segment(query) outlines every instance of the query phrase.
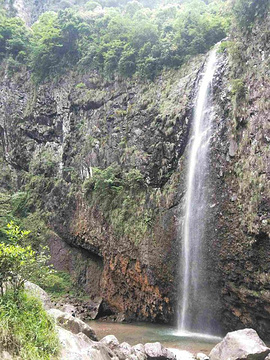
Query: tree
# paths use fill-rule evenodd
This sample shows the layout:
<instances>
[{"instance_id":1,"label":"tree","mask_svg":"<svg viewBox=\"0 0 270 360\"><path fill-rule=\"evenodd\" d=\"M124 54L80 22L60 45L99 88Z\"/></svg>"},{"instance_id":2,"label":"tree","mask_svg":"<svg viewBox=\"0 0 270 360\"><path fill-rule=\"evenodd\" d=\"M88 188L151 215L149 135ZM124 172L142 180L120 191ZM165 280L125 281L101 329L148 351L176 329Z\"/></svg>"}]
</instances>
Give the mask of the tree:
<instances>
[{"instance_id":1,"label":"tree","mask_svg":"<svg viewBox=\"0 0 270 360\"><path fill-rule=\"evenodd\" d=\"M32 250L31 246L24 246L30 232L22 230L14 222L10 222L7 226L6 232L7 238L4 242L0 243L0 292L3 297L4 291L10 287L13 291L15 298L23 287L26 280L42 278L46 276L51 272L51 267L46 265L49 258L45 254L45 249L38 254L38 253Z\"/></svg>"},{"instance_id":2,"label":"tree","mask_svg":"<svg viewBox=\"0 0 270 360\"><path fill-rule=\"evenodd\" d=\"M35 73L37 77L41 79L48 74L50 69L60 63L60 59L61 49L63 45L62 42L63 38L61 32L58 22L58 15L54 12L46 12L39 18L38 22L34 24L32 28L33 32L32 45L32 66Z\"/></svg>"},{"instance_id":3,"label":"tree","mask_svg":"<svg viewBox=\"0 0 270 360\"><path fill-rule=\"evenodd\" d=\"M257 17L262 17L267 14L270 6L270 4L268 0L235 0L233 3L233 9L236 21L241 26L239 27L247 28L245 29L251 28L254 22Z\"/></svg>"},{"instance_id":4,"label":"tree","mask_svg":"<svg viewBox=\"0 0 270 360\"><path fill-rule=\"evenodd\" d=\"M129 45L125 47L124 51L123 51L119 62L118 69L119 73L124 77L131 77L136 71L136 57L134 49L132 49Z\"/></svg>"},{"instance_id":5,"label":"tree","mask_svg":"<svg viewBox=\"0 0 270 360\"><path fill-rule=\"evenodd\" d=\"M4 12L0 12L0 59L6 56L10 55L15 59L23 60L26 55L28 51L29 45L28 47L29 41L29 32L22 20L18 18L8 18Z\"/></svg>"}]
</instances>

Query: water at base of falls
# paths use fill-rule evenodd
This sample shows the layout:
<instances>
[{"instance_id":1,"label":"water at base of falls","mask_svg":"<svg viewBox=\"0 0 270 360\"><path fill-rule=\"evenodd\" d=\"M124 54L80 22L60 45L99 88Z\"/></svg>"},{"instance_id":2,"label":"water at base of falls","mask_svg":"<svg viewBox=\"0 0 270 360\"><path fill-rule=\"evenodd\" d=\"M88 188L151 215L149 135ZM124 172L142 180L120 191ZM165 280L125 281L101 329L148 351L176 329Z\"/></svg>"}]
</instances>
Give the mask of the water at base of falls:
<instances>
[{"instance_id":1,"label":"water at base of falls","mask_svg":"<svg viewBox=\"0 0 270 360\"><path fill-rule=\"evenodd\" d=\"M178 327L179 333L186 334L190 333L193 337L196 332L207 333L212 332L214 319L211 318L211 312L209 299L207 299L208 284L207 283L207 274L205 270L204 258L202 254L202 245L205 233L205 220L207 205L207 194L206 184L208 168L208 160L209 146L211 135L212 112L211 107L211 85L216 66L216 50L211 52L205 67L205 71L200 82L194 110L194 114L192 128L192 134L189 147L187 185L184 208L184 223L182 227L182 244L181 271L183 275L182 288L182 295L180 298L178 322Z\"/></svg>"},{"instance_id":2,"label":"water at base of falls","mask_svg":"<svg viewBox=\"0 0 270 360\"><path fill-rule=\"evenodd\" d=\"M174 335L181 338L188 338L197 339L214 340L218 341L222 340L222 337L218 336L216 336L209 334L195 332L183 331L180 330L180 331L175 332Z\"/></svg>"},{"instance_id":3,"label":"water at base of falls","mask_svg":"<svg viewBox=\"0 0 270 360\"><path fill-rule=\"evenodd\" d=\"M146 323L114 323L94 321L90 321L89 324L96 332L98 337L102 338L113 333L120 342L128 342L131 346L141 343L145 344L146 343L160 342L165 347L174 349L176 351L181 351L180 359L186 359L182 354L186 351L196 354L199 352L209 354L213 347L220 342L221 338L203 336L193 335L189 333L184 335L179 334L174 327L166 325Z\"/></svg>"}]
</instances>

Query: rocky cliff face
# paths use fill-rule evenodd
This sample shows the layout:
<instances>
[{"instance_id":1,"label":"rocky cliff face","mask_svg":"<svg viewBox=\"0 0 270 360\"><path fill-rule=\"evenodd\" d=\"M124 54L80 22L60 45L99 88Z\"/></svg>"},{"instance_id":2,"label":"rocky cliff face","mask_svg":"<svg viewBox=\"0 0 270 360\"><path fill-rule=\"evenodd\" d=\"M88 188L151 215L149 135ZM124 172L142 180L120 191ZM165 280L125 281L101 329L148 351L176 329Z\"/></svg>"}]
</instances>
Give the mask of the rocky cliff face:
<instances>
[{"instance_id":1,"label":"rocky cliff face","mask_svg":"<svg viewBox=\"0 0 270 360\"><path fill-rule=\"evenodd\" d=\"M212 147L212 181L215 185L215 190L213 194L213 211L209 226L212 230L210 237L213 241L213 247L220 272L219 288L221 289L222 307L222 322L228 330L246 327L255 327L261 335L269 338L269 231L270 190L269 185L269 70L269 16L262 24L254 26L251 32L243 34L236 33L229 44L229 60L222 81L216 91L217 111L218 126Z\"/></svg>"},{"instance_id":2,"label":"rocky cliff face","mask_svg":"<svg viewBox=\"0 0 270 360\"><path fill-rule=\"evenodd\" d=\"M71 73L57 81L35 87L31 82L28 73L21 73L10 78L3 72L4 80L1 85L1 131L5 161L15 172L7 175L16 183L16 187L30 194L29 211L41 212L57 235L51 238L50 244L54 262L59 269L69 270L92 297L101 296L108 305L111 312L122 313L128 318L156 321L169 321L173 319L177 289L177 276L179 245L176 239L176 228L178 217L178 204L184 190L179 189L180 168L178 164L187 144L196 81L202 62L200 57L178 71L164 73L154 82L146 83L138 81L105 81L94 74L79 75ZM91 176L96 168L100 168L99 181L105 187L98 191L99 183L94 184Z\"/></svg>"},{"instance_id":3,"label":"rocky cliff face","mask_svg":"<svg viewBox=\"0 0 270 360\"><path fill-rule=\"evenodd\" d=\"M2 67L0 123L3 165L1 180L3 191L21 190L28 194L28 211L38 213L55 233L49 240L53 261L58 269L69 271L92 298L98 296L103 298L107 313L123 314L124 318L168 322L174 320L180 275L178 271L181 236L177 229L181 212L181 200L185 192L186 149L198 79L205 58L197 58L178 71L165 72L153 82L115 80L107 82L96 74L78 74L72 71L61 78L36 86L31 82L30 74L26 72L9 76ZM211 150L209 194L211 201L207 223L207 237L204 250L208 260L208 280L214 283L217 290L214 295L213 310L218 312L217 322L223 324L223 328L232 329L249 326L257 329L262 336L269 335L269 221L269 185L266 166L269 153L269 74L267 70L269 54L269 31L266 22L243 38L240 44L238 36L230 42L229 56L221 53L214 85L214 132L211 144Z\"/></svg>"}]
</instances>

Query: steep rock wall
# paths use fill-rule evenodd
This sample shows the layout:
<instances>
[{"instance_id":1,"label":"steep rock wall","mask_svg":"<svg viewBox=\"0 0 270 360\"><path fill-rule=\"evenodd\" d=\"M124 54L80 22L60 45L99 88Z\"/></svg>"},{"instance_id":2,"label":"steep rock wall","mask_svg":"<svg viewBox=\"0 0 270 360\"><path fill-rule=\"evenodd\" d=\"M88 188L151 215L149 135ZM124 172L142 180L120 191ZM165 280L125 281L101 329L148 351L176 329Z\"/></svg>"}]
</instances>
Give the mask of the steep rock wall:
<instances>
[{"instance_id":1,"label":"steep rock wall","mask_svg":"<svg viewBox=\"0 0 270 360\"><path fill-rule=\"evenodd\" d=\"M31 193L30 211L41 211L48 224L59 235L49 241L54 261L58 268L70 271L81 286L85 288L90 297L102 296L111 312L123 313L126 318L167 322L175 319L176 304L181 276L178 272L181 237L177 231L181 210L181 201L185 192L186 150L198 77L204 61L199 57L179 71L165 72L152 83L137 81L105 81L95 74L70 73L59 80L36 87L32 84L28 73L17 74L11 78L2 70L0 123L4 162L1 183L4 190L20 189ZM207 258L208 280L214 283L217 290L210 305L217 314L217 321L225 331L243 327L254 327L263 337L269 337L269 168L269 57L269 17L263 24L254 27L252 33L235 35L229 46L229 56L220 54L217 74L214 81L214 132L211 142L211 151L209 193L211 201L208 214L205 253ZM120 168L117 172L120 180L133 169L140 170L140 186L112 195L110 191L102 200L96 196L91 179L93 168L106 169L111 166Z\"/></svg>"},{"instance_id":2,"label":"steep rock wall","mask_svg":"<svg viewBox=\"0 0 270 360\"><path fill-rule=\"evenodd\" d=\"M270 303L269 290L269 235L270 231L269 216L270 211L269 162L269 115L270 111L269 94L269 15L262 23L255 25L252 31L243 34L236 31L228 44L229 59L222 81L216 91L217 117L219 126L212 147L212 182L216 186L213 195L213 210L210 223L212 230L213 247L220 272L219 286L222 296L222 321L226 329L231 330L246 327L254 327L264 338L269 338L269 307Z\"/></svg>"},{"instance_id":3,"label":"steep rock wall","mask_svg":"<svg viewBox=\"0 0 270 360\"><path fill-rule=\"evenodd\" d=\"M15 171L11 177L17 188L30 193L29 211L41 212L49 225L66 244L80 250L82 255L69 256L65 245L59 239L49 241L56 266L70 271L91 297L101 296L113 313L123 313L126 318L156 321L172 321L176 307L179 252L176 230L178 218L178 205L183 192L179 187L181 172L179 161L184 152L188 137L197 78L203 60L198 57L178 71L165 72L154 82L127 81L119 80L112 82L103 80L95 74L81 75L70 73L58 81L44 84L36 87L32 84L28 73L22 73L10 78L3 72L4 80L1 85L1 135L6 163ZM117 175L123 183L116 193L108 188L101 192L102 198L97 198L95 189L91 186L91 174L94 168L104 169L117 168ZM126 189L125 179L133 168L138 170L141 178ZM67 254L66 264L61 257L61 266L57 260L60 253Z\"/></svg>"}]
</instances>

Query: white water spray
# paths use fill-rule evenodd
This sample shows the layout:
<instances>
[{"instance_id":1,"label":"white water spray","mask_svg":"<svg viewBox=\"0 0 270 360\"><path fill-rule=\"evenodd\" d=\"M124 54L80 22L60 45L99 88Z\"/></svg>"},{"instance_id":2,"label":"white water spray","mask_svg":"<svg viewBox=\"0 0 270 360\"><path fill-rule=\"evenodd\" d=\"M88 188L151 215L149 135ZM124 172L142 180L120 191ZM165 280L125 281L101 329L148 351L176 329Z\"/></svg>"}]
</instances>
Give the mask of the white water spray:
<instances>
[{"instance_id":1,"label":"white water spray","mask_svg":"<svg viewBox=\"0 0 270 360\"><path fill-rule=\"evenodd\" d=\"M211 110L211 85L216 66L216 52L214 49L210 54L200 85L196 101L192 129L191 145L188 156L188 164L187 191L185 201L185 213L183 231L182 266L183 282L182 287L181 310L178 321L178 330L182 332L191 331L203 331L204 327L208 331L205 319L209 306L204 300L203 296L204 290L201 286L202 270L201 247L204 234L207 201L205 192L208 167L208 153L211 134L212 111Z\"/></svg>"}]
</instances>

